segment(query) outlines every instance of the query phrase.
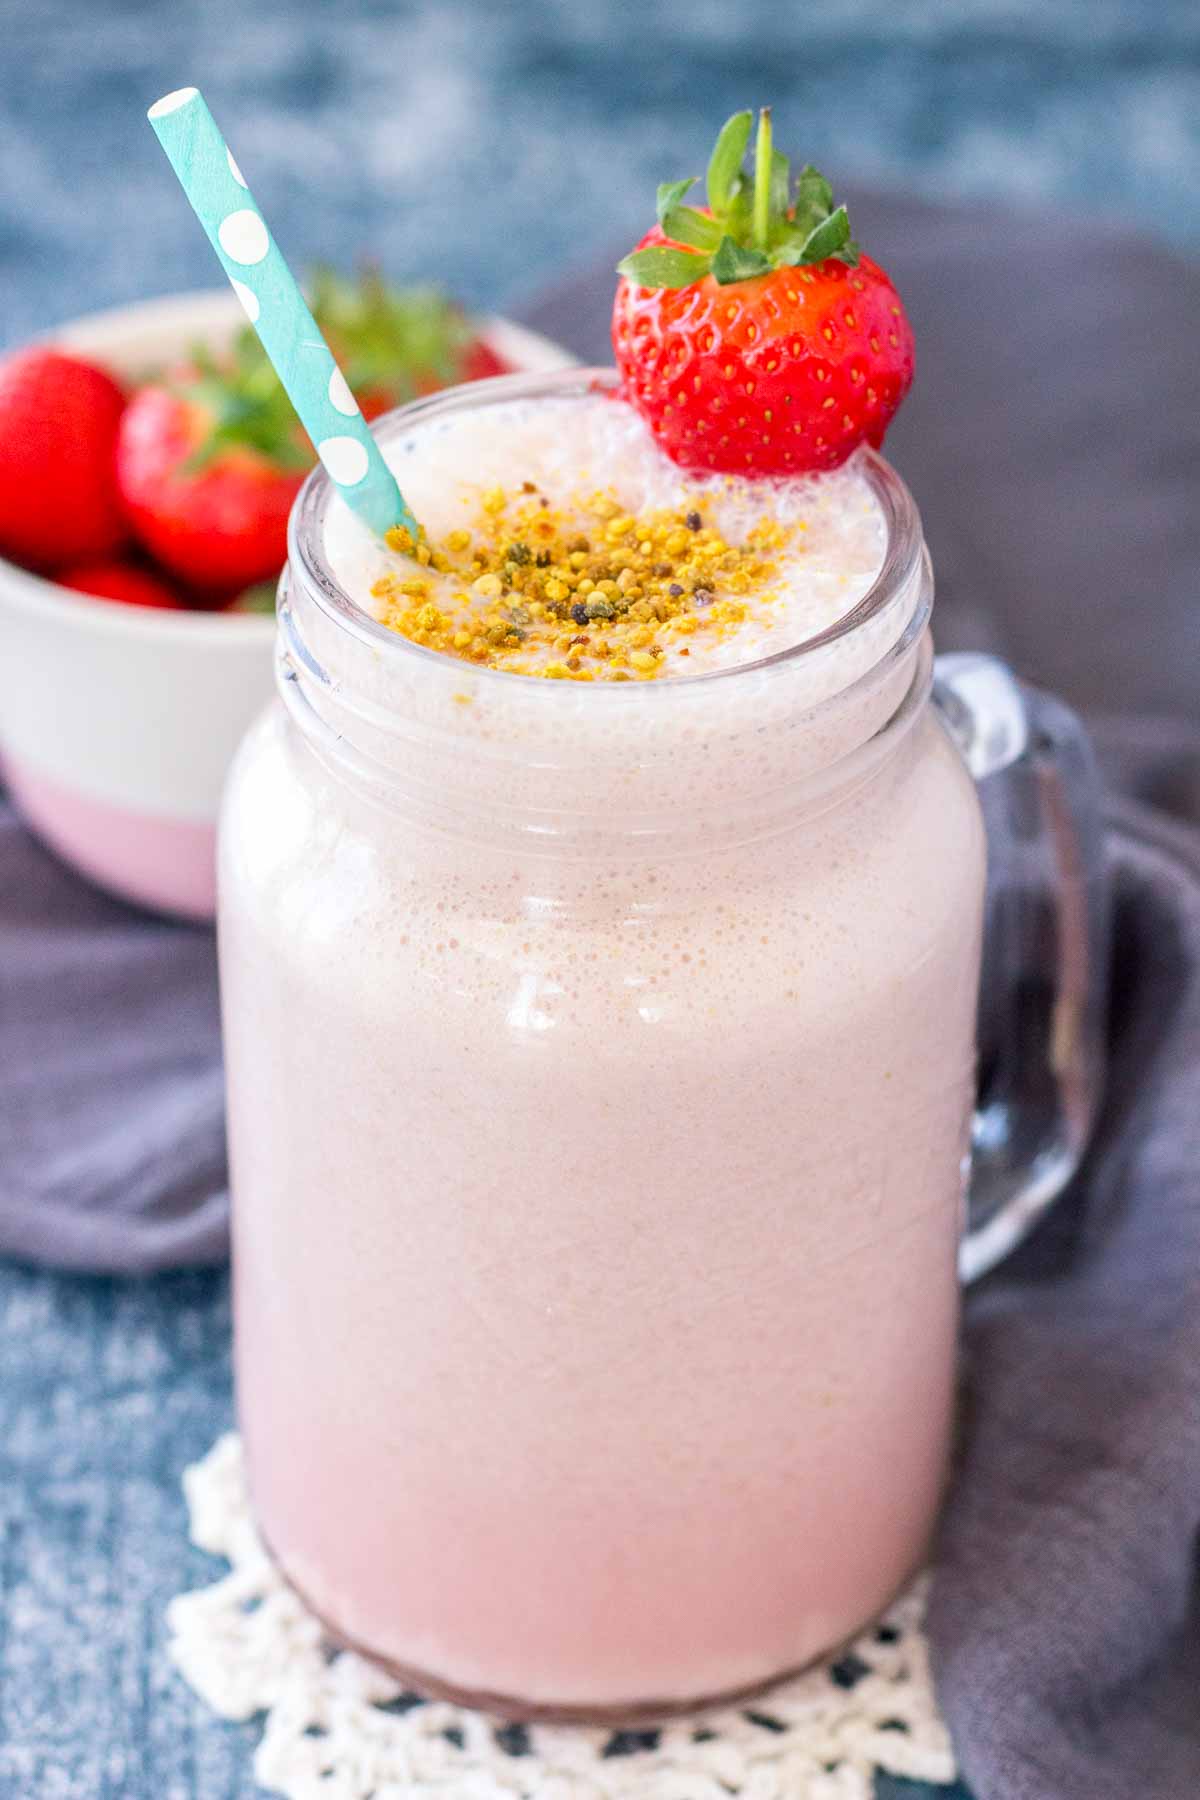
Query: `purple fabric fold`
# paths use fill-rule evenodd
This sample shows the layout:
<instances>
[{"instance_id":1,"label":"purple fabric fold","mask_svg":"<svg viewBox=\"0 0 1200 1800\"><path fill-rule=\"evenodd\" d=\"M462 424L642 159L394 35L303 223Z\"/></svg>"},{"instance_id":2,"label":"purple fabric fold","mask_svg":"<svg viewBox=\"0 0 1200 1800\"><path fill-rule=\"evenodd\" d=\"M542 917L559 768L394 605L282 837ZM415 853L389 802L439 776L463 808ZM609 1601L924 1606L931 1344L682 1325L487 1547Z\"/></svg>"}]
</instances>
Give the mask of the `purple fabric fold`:
<instances>
[{"instance_id":1,"label":"purple fabric fold","mask_svg":"<svg viewBox=\"0 0 1200 1800\"><path fill-rule=\"evenodd\" d=\"M964 1455L943 1521L929 1623L939 1695L977 1800L1194 1800L1200 1793L1200 1288L1200 834L1128 804L1115 810L1112 835L1115 917L1110 1064L1103 1121L1084 1170L1043 1230L968 1299L965 1333L969 1399Z\"/></svg>"},{"instance_id":2,"label":"purple fabric fold","mask_svg":"<svg viewBox=\"0 0 1200 1800\"><path fill-rule=\"evenodd\" d=\"M209 930L153 918L104 895L67 869L24 829L0 794L0 1253L64 1268L135 1273L222 1260L227 1253L227 1188L214 933Z\"/></svg>"}]
</instances>

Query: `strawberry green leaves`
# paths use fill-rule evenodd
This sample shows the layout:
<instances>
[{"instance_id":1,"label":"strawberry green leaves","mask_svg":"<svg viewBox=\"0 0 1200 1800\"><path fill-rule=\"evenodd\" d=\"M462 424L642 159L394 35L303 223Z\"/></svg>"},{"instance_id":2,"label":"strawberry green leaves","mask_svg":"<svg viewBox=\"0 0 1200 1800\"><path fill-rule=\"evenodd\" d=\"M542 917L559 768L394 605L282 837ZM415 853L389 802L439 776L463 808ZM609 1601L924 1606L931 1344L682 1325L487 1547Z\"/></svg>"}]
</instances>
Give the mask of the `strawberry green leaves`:
<instances>
[{"instance_id":1,"label":"strawberry green leaves","mask_svg":"<svg viewBox=\"0 0 1200 1800\"><path fill-rule=\"evenodd\" d=\"M165 386L203 415L204 431L182 468L183 475L196 475L227 448L250 448L285 470L304 470L312 465L312 454L299 429L294 409L255 335L247 329L240 333L227 357L218 361L204 343L192 345L188 366L163 382Z\"/></svg>"},{"instance_id":2,"label":"strawberry green leaves","mask_svg":"<svg viewBox=\"0 0 1200 1800\"><path fill-rule=\"evenodd\" d=\"M690 177L679 181L660 183L657 188L656 203L656 211L659 224L665 230L667 216L681 206L686 196L695 183L696 177Z\"/></svg>"},{"instance_id":3,"label":"strawberry green leaves","mask_svg":"<svg viewBox=\"0 0 1200 1800\"><path fill-rule=\"evenodd\" d=\"M753 117L751 111L747 110L735 114L726 122L718 136L707 168L706 185L708 204L713 214L719 216L727 211L737 186L743 181L742 166L749 140Z\"/></svg>"},{"instance_id":4,"label":"strawberry green leaves","mask_svg":"<svg viewBox=\"0 0 1200 1800\"><path fill-rule=\"evenodd\" d=\"M720 224L709 216L690 208L677 208L668 213L664 228L666 235L674 241L710 253L715 250L722 240L723 234Z\"/></svg>"},{"instance_id":5,"label":"strawberry green leaves","mask_svg":"<svg viewBox=\"0 0 1200 1800\"><path fill-rule=\"evenodd\" d=\"M311 285L311 311L335 353L353 391L360 393L378 388L397 400L410 398L430 385L447 385L459 379L463 359L477 333L467 316L435 288L394 288L375 268L368 266L355 278L345 278L324 267L316 269Z\"/></svg>"},{"instance_id":6,"label":"strawberry green leaves","mask_svg":"<svg viewBox=\"0 0 1200 1800\"><path fill-rule=\"evenodd\" d=\"M372 266L349 278L319 266L308 285L312 314L334 351L353 393L377 411L462 379L478 333L471 319L438 289L394 287ZM204 415L205 434L184 468L185 475L197 474L227 448L252 449L284 471L311 468L313 454L286 393L254 330L245 326L228 352L217 358L203 345L192 348L187 369L165 384ZM716 245L710 221L708 247Z\"/></svg>"},{"instance_id":7,"label":"strawberry green leaves","mask_svg":"<svg viewBox=\"0 0 1200 1800\"><path fill-rule=\"evenodd\" d=\"M617 266L617 272L643 288L682 288L702 279L710 270L713 258L664 245L647 247L627 255Z\"/></svg>"},{"instance_id":8,"label":"strawberry green leaves","mask_svg":"<svg viewBox=\"0 0 1200 1800\"><path fill-rule=\"evenodd\" d=\"M772 149L769 178L770 186L769 206L772 217L781 217L787 214L789 206L790 176L790 162L788 157L776 149Z\"/></svg>"},{"instance_id":9,"label":"strawberry green leaves","mask_svg":"<svg viewBox=\"0 0 1200 1800\"><path fill-rule=\"evenodd\" d=\"M853 266L859 259L859 248L851 236L845 205L834 209L832 189L826 178L810 165L805 165L797 179L795 202L790 215L790 228L781 238L781 260L794 266L813 263L835 256Z\"/></svg>"},{"instance_id":10,"label":"strawberry green leaves","mask_svg":"<svg viewBox=\"0 0 1200 1800\"><path fill-rule=\"evenodd\" d=\"M680 181L660 184L657 191L657 213L659 223L666 236L674 242L711 252L719 245L722 235L721 225L709 214L683 204L683 198L694 184L695 177Z\"/></svg>"},{"instance_id":11,"label":"strawberry green leaves","mask_svg":"<svg viewBox=\"0 0 1200 1800\"><path fill-rule=\"evenodd\" d=\"M711 260L710 270L719 285L728 285L769 272L774 266L766 255L755 248L740 245L731 237L725 236Z\"/></svg>"},{"instance_id":12,"label":"strawberry green leaves","mask_svg":"<svg viewBox=\"0 0 1200 1800\"><path fill-rule=\"evenodd\" d=\"M796 191L796 222L813 222L828 215L832 208L833 199L831 186L824 176L811 165L805 165L797 178Z\"/></svg>"},{"instance_id":13,"label":"strawberry green leaves","mask_svg":"<svg viewBox=\"0 0 1200 1800\"><path fill-rule=\"evenodd\" d=\"M779 245L779 260L792 266L818 263L834 256L853 265L858 262L858 247L851 238L846 208L842 206L814 226L805 237L799 233L791 234Z\"/></svg>"},{"instance_id":14,"label":"strawberry green leaves","mask_svg":"<svg viewBox=\"0 0 1200 1800\"><path fill-rule=\"evenodd\" d=\"M763 108L759 116L753 176L743 169L754 119L749 110L732 115L719 134L706 172L707 211L684 204L696 178L661 183L657 192L657 220L668 243L646 245L622 259L617 272L644 288L682 288L711 274L720 286L753 279L782 266L814 265L833 257L853 266L859 261L859 247L852 238L845 206L834 207L831 185L813 166L805 165L793 182L789 159L773 146L770 109Z\"/></svg>"}]
</instances>

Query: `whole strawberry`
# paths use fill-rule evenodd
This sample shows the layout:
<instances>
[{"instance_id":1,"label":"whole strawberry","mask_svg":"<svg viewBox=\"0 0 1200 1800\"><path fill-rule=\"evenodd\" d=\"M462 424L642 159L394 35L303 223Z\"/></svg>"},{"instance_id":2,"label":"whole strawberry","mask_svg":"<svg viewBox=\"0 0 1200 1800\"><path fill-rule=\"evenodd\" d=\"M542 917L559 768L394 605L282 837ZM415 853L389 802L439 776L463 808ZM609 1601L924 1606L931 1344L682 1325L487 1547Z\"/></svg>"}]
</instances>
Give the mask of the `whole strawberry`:
<instances>
[{"instance_id":1,"label":"whole strawberry","mask_svg":"<svg viewBox=\"0 0 1200 1800\"><path fill-rule=\"evenodd\" d=\"M127 515L141 544L161 565L192 588L207 593L239 589L276 575L286 559L287 520L295 495L313 461L312 450L272 369L255 349L238 350L220 363L198 351L189 365L134 392L121 421L116 454L117 479Z\"/></svg>"},{"instance_id":2,"label":"whole strawberry","mask_svg":"<svg viewBox=\"0 0 1200 1800\"><path fill-rule=\"evenodd\" d=\"M0 553L37 570L49 570L80 559L107 556L128 537L115 480L114 448L125 396L109 373L81 359L48 348L31 347L0 361Z\"/></svg>"},{"instance_id":3,"label":"whole strawberry","mask_svg":"<svg viewBox=\"0 0 1200 1800\"><path fill-rule=\"evenodd\" d=\"M852 240L845 206L834 207L829 183L808 165L793 182L788 159L772 147L770 110L760 113L753 176L742 171L753 118L748 111L733 115L719 135L707 172L707 208L684 204L692 179L664 184L658 189L658 223L620 264L612 325L614 350L626 397L641 412L668 456L687 469L774 477L833 469L864 441L878 447L914 376L913 333L891 280Z\"/></svg>"}]
</instances>

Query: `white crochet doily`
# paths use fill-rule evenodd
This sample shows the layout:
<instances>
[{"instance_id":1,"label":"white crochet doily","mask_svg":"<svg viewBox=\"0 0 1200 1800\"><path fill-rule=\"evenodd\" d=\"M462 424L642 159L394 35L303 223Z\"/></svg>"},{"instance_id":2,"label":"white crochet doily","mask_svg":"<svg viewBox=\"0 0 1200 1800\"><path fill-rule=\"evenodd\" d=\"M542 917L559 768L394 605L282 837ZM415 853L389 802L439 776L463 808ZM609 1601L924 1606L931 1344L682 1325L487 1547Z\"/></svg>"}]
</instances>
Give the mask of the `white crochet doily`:
<instances>
[{"instance_id":1,"label":"white crochet doily","mask_svg":"<svg viewBox=\"0 0 1200 1800\"><path fill-rule=\"evenodd\" d=\"M330 1648L318 1623L284 1581L262 1547L250 1512L239 1438L229 1434L183 1476L194 1543L232 1563L231 1572L211 1586L176 1598L168 1609L172 1658L193 1689L222 1717L240 1720L266 1715L254 1773L262 1788L294 1800L423 1800L430 1794L459 1800L820 1800L871 1800L876 1770L938 1784L954 1782L955 1769L949 1738L936 1710L921 1622L923 1603L919 1585L838 1659L793 1678L753 1702L674 1720L653 1731L621 1732L556 1725L512 1726L454 1704L419 1701L359 1656Z\"/></svg>"}]
</instances>

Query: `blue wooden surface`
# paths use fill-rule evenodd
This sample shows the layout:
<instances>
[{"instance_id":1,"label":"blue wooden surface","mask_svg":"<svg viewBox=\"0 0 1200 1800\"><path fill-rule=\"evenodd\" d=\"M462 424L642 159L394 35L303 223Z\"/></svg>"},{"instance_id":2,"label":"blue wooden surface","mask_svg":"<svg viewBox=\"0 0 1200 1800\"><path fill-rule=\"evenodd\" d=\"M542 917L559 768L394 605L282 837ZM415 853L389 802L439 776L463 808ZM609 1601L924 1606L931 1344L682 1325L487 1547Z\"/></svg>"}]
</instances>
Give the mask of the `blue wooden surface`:
<instances>
[{"instance_id":1,"label":"blue wooden surface","mask_svg":"<svg viewBox=\"0 0 1200 1800\"><path fill-rule=\"evenodd\" d=\"M1070 0L826 1L819 9L748 0L738 4L473 0L427 8L349 0L333 10L291 4L172 6L50 0L36 8L6 9L0 75L0 341L102 304L213 281L212 259L142 116L150 100L185 81L204 87L290 259L347 261L369 250L400 276L437 274L481 305L514 304L592 248L640 228L656 180L700 168L714 122L736 106L773 99L785 138L843 175L916 182L926 190L1076 202L1200 244L1200 13L1191 0ZM254 1728L218 1724L173 1675L164 1655L163 1607L175 1591L211 1578L215 1565L187 1545L179 1474L230 1421L227 1287L223 1275L184 1274L141 1283L67 1278L4 1266L0 1281L0 1798L21 1800L240 1800L255 1793L248 1768ZM930 1789L885 1781L880 1800L930 1800Z\"/></svg>"}]
</instances>

